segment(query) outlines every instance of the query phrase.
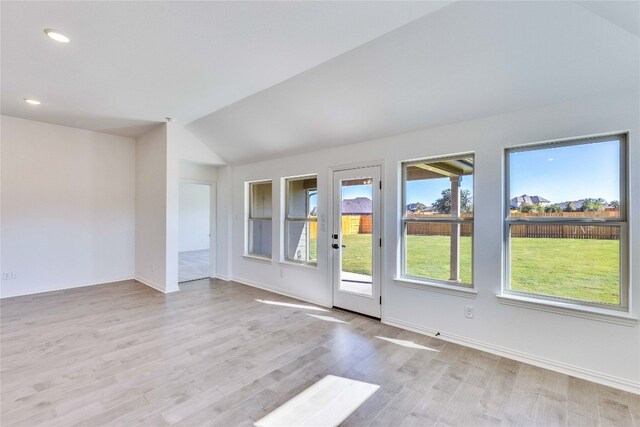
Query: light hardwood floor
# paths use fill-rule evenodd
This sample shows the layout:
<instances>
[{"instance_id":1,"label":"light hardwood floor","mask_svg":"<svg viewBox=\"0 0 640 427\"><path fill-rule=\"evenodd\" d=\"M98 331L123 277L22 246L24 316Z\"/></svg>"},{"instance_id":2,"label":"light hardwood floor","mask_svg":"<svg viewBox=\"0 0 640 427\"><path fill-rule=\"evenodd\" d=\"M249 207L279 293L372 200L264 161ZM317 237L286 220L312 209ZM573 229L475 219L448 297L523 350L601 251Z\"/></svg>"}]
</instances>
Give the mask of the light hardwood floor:
<instances>
[{"instance_id":1,"label":"light hardwood floor","mask_svg":"<svg viewBox=\"0 0 640 427\"><path fill-rule=\"evenodd\" d=\"M179 255L178 280L181 283L209 277L210 273L209 262L210 251L208 250L201 250L180 252Z\"/></svg>"},{"instance_id":2,"label":"light hardwood floor","mask_svg":"<svg viewBox=\"0 0 640 427\"><path fill-rule=\"evenodd\" d=\"M283 302L305 306L309 304L236 283L204 280L181 285L182 292L165 295L132 281L1 300L1 426L183 425L246 426L255 422L328 374L348 377L382 386L342 424L349 426L460 425L469 426L493 425L576 426L616 425L640 427L640 397L592 383L381 324L368 318L336 310L323 311L269 304L255 300ZM429 349L408 348L378 337L414 342Z\"/></svg>"}]
</instances>

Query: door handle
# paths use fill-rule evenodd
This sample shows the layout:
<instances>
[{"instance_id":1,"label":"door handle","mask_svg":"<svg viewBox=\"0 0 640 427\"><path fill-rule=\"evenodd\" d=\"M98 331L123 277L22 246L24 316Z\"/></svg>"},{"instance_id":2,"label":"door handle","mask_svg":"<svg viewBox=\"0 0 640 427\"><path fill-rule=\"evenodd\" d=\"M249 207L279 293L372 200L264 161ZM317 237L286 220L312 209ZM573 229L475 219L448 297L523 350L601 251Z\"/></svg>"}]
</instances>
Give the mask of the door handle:
<instances>
[{"instance_id":1,"label":"door handle","mask_svg":"<svg viewBox=\"0 0 640 427\"><path fill-rule=\"evenodd\" d=\"M339 247L341 246L342 248L346 248L346 245L340 245L336 243L333 243L332 246L332 248L337 249L341 248Z\"/></svg>"}]
</instances>

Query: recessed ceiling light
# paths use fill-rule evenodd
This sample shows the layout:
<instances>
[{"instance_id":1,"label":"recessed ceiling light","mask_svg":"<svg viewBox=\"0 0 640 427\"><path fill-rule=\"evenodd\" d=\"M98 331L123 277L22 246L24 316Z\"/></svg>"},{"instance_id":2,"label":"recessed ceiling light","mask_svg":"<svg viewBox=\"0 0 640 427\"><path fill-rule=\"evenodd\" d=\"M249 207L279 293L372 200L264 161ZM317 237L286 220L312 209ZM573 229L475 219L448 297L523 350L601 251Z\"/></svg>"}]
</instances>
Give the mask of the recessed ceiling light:
<instances>
[{"instance_id":1,"label":"recessed ceiling light","mask_svg":"<svg viewBox=\"0 0 640 427\"><path fill-rule=\"evenodd\" d=\"M40 105L41 103L40 101L33 99L25 98L24 101L29 104L34 105Z\"/></svg>"},{"instance_id":2,"label":"recessed ceiling light","mask_svg":"<svg viewBox=\"0 0 640 427\"><path fill-rule=\"evenodd\" d=\"M56 41L64 43L68 43L70 40L68 37L63 34L58 30L52 29L45 29L44 31L47 35L47 36Z\"/></svg>"}]
</instances>

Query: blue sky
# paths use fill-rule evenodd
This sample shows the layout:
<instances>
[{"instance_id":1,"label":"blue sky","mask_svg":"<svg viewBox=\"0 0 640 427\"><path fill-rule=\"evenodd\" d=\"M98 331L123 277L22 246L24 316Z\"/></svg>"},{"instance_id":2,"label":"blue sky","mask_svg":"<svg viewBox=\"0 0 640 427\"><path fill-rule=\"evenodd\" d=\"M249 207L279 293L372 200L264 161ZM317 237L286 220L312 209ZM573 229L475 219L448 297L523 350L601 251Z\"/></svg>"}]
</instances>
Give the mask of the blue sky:
<instances>
[{"instance_id":1,"label":"blue sky","mask_svg":"<svg viewBox=\"0 0 640 427\"><path fill-rule=\"evenodd\" d=\"M609 201L620 199L619 188L619 141L606 142L569 146L522 152L515 152L510 155L511 180L510 185L510 197L520 196L524 194L541 196L549 200L553 203L590 198L603 198Z\"/></svg>"},{"instance_id":2,"label":"blue sky","mask_svg":"<svg viewBox=\"0 0 640 427\"><path fill-rule=\"evenodd\" d=\"M372 198L372 184L366 185L360 185L342 186L342 195L343 199L353 199L359 197L366 197L370 199Z\"/></svg>"},{"instance_id":3,"label":"blue sky","mask_svg":"<svg viewBox=\"0 0 640 427\"><path fill-rule=\"evenodd\" d=\"M406 200L407 204L417 202L421 202L428 206L435 202L440 197L443 190L450 189L451 184L449 178L438 178L440 179L418 180L407 182L406 195L407 193ZM473 176L469 175L470 176L463 176L460 185L461 190L468 190L473 196Z\"/></svg>"},{"instance_id":4,"label":"blue sky","mask_svg":"<svg viewBox=\"0 0 640 427\"><path fill-rule=\"evenodd\" d=\"M524 194L541 196L555 203L590 198L603 198L609 201L620 199L619 188L619 141L596 143L510 153L511 178L510 183L510 198ZM429 207L440 196L442 191L450 187L449 178L408 181L406 203L422 202ZM371 185L357 185L343 188L343 198L371 197ZM461 183L461 189L468 189L473 195L473 176L464 176Z\"/></svg>"},{"instance_id":5,"label":"blue sky","mask_svg":"<svg viewBox=\"0 0 640 427\"><path fill-rule=\"evenodd\" d=\"M411 181L407 183L407 203L417 202L421 202L428 206L441 196L441 192L450 187L450 181L447 177L440 179L435 179ZM366 197L371 198L371 185L355 185L353 186L343 187L343 199L352 199L358 197ZM461 189L466 189L473 193L473 176L464 176L461 183Z\"/></svg>"},{"instance_id":6,"label":"blue sky","mask_svg":"<svg viewBox=\"0 0 640 427\"><path fill-rule=\"evenodd\" d=\"M309 212L310 212L315 208L317 207L317 191L314 191L310 193L309 198Z\"/></svg>"}]
</instances>

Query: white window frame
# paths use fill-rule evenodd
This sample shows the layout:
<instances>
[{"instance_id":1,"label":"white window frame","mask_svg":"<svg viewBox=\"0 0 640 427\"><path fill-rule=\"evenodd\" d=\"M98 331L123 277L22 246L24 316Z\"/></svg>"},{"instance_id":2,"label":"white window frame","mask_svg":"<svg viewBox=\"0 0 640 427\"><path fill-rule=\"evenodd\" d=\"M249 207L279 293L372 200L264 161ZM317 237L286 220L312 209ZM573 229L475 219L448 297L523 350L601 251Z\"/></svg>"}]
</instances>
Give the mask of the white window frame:
<instances>
[{"instance_id":1,"label":"white window frame","mask_svg":"<svg viewBox=\"0 0 640 427\"><path fill-rule=\"evenodd\" d=\"M317 217L312 217L308 216L304 217L300 217L292 216L289 211L289 184L294 181L301 181L311 179L316 179L316 197L318 197L317 178L317 174L312 175L298 176L284 178L284 214L282 244L282 258L284 262L313 266L317 266L317 261L312 261L308 260L304 261L299 261L288 257L286 246L288 243L288 237L289 223L294 222L317 223ZM305 212L309 213L309 204L310 188L305 191ZM311 253L310 252L309 238L307 242L308 247L307 254ZM317 249L318 239L316 239L316 257L317 255Z\"/></svg>"},{"instance_id":2,"label":"white window frame","mask_svg":"<svg viewBox=\"0 0 640 427\"><path fill-rule=\"evenodd\" d=\"M629 297L630 286L628 257L629 251L628 207L628 139L625 133L594 137L583 137L574 139L512 147L505 150L505 160L504 225L503 235L504 259L504 275L502 293L501 297L515 298L542 304L571 308L609 311L630 312ZM510 289L511 271L511 259L510 255L511 235L510 229L514 225L530 225L533 224L556 225L598 225L620 227L620 263L619 267L620 287L620 305L615 305L518 291ZM620 175L619 179L620 191L620 213L619 218L558 217L510 217L510 153L517 152L522 152L611 141L618 140L620 144Z\"/></svg>"},{"instance_id":3,"label":"white window frame","mask_svg":"<svg viewBox=\"0 0 640 427\"><path fill-rule=\"evenodd\" d=\"M267 260L271 260L273 256L273 184L272 180L262 180L256 181L247 182L247 212L245 224L246 235L245 240L245 256L247 257ZM272 233L272 246L269 257L263 254L255 253L250 251L252 244L251 245L252 232L251 234L252 226L252 222L257 220L266 220L271 221ZM253 216L253 190L255 185L259 185L261 184L272 184L272 206L271 208L272 216Z\"/></svg>"},{"instance_id":4,"label":"white window frame","mask_svg":"<svg viewBox=\"0 0 640 427\"><path fill-rule=\"evenodd\" d=\"M396 280L400 282L412 283L418 286L423 285L429 285L441 288L475 293L474 278L474 240L475 228L474 226L475 210L474 206L474 214L471 218L455 217L411 218L407 218L406 213L407 202L406 197L407 167L417 164L434 163L450 160L458 160L471 157L473 160L473 174L474 178L473 183L472 197L475 197L475 153L464 153L455 155L425 158L421 159L402 162L401 167L402 172L401 177L401 213L400 230L401 248L400 265L398 269L400 274ZM471 279L470 283L465 283L452 280L444 280L440 279L411 276L406 274L407 260L407 226L409 222L422 223L439 223L458 224L471 223Z\"/></svg>"}]
</instances>

